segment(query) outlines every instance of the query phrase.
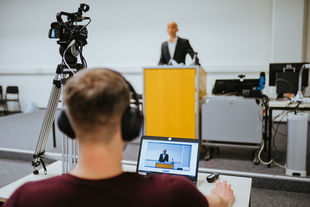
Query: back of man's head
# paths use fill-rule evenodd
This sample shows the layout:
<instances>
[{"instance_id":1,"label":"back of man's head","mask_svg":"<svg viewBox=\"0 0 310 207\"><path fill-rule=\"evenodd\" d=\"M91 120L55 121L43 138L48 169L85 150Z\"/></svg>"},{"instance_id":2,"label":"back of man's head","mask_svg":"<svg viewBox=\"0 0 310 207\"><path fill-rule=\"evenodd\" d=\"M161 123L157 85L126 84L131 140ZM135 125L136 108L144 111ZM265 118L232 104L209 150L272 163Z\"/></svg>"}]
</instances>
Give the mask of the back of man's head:
<instances>
[{"instance_id":1,"label":"back of man's head","mask_svg":"<svg viewBox=\"0 0 310 207\"><path fill-rule=\"evenodd\" d=\"M64 102L67 107L67 111L69 118L74 130L79 133L88 134L94 133L99 130L104 129L106 133L112 137L117 130L120 130L122 116L129 103L129 92L128 85L123 77L118 73L108 69L97 68L99 69L93 69L81 70L73 77L68 80L65 86ZM109 142L109 138L105 138L104 142ZM79 140L83 142L87 140Z\"/></svg>"}]
</instances>

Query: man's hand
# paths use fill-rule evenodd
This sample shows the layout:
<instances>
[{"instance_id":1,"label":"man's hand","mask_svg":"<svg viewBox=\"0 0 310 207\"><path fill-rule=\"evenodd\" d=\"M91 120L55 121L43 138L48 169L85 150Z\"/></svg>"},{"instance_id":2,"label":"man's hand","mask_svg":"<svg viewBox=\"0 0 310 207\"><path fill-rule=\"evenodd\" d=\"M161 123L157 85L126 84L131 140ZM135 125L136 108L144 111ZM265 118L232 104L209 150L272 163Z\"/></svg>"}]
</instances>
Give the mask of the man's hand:
<instances>
[{"instance_id":1,"label":"man's hand","mask_svg":"<svg viewBox=\"0 0 310 207\"><path fill-rule=\"evenodd\" d=\"M216 187L212 190L211 195L207 197L209 204L210 207L215 207L219 206L224 207L231 207L234 202L234 196L232 188L231 190L231 185L224 181L223 182L217 181L216 183Z\"/></svg>"}]
</instances>

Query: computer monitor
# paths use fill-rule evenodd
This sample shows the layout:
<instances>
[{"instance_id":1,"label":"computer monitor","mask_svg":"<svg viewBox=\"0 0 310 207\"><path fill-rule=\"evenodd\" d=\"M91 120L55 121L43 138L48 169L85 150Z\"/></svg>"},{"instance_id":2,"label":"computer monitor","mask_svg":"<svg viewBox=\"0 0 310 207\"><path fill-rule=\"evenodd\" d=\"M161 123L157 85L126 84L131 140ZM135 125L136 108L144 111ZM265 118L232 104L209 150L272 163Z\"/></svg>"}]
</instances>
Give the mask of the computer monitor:
<instances>
[{"instance_id":1,"label":"computer monitor","mask_svg":"<svg viewBox=\"0 0 310 207\"><path fill-rule=\"evenodd\" d=\"M304 64L308 64L308 62L304 62L302 63L270 63L269 68L269 86L275 86L276 84L276 73L290 72L294 72L299 74L299 72L301 68ZM307 69L305 69L303 73L302 80L302 86L304 87L308 86L308 80L309 70Z\"/></svg>"},{"instance_id":2,"label":"computer monitor","mask_svg":"<svg viewBox=\"0 0 310 207\"><path fill-rule=\"evenodd\" d=\"M278 97L282 97L285 93L297 94L298 88L298 84L299 74L295 72L277 72L276 75L276 91L278 95Z\"/></svg>"},{"instance_id":3,"label":"computer monitor","mask_svg":"<svg viewBox=\"0 0 310 207\"><path fill-rule=\"evenodd\" d=\"M138 162L137 168L137 172L144 175L149 174L161 173L177 175L183 176L195 183L197 181L198 173L199 150L200 144L200 139L188 139L164 137L148 136L142 136L141 141Z\"/></svg>"},{"instance_id":4,"label":"computer monitor","mask_svg":"<svg viewBox=\"0 0 310 207\"><path fill-rule=\"evenodd\" d=\"M307 64L307 62L303 62L299 63L271 63L269 66L269 86L276 86L277 96L279 97L283 97L283 94L287 93L296 94L297 94L299 78L299 73L301 69L304 64ZM303 71L302 80L302 86L303 88L308 86L308 79L309 71L310 70L306 69Z\"/></svg>"}]
</instances>

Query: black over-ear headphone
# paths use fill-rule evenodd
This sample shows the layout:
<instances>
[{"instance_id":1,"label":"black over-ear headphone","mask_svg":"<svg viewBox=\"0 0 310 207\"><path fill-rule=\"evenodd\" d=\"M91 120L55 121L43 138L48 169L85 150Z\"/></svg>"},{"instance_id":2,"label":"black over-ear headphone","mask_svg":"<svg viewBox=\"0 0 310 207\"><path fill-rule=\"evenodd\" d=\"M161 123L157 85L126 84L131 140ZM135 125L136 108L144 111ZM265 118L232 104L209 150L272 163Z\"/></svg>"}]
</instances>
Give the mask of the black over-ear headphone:
<instances>
[{"instance_id":1,"label":"black over-ear headphone","mask_svg":"<svg viewBox=\"0 0 310 207\"><path fill-rule=\"evenodd\" d=\"M131 141L135 138L138 137L142 127L144 118L139 108L139 103L138 96L131 84L118 72L112 70L110 71L114 72L119 75L125 80L128 85L130 92L132 92L132 97L134 100L134 105L136 106L132 107L129 103L129 105L126 109L122 117L121 124L122 137L124 141ZM67 115L65 110L62 110L59 116L57 121L59 129L70 138L75 139L75 133L70 123Z\"/></svg>"}]
</instances>

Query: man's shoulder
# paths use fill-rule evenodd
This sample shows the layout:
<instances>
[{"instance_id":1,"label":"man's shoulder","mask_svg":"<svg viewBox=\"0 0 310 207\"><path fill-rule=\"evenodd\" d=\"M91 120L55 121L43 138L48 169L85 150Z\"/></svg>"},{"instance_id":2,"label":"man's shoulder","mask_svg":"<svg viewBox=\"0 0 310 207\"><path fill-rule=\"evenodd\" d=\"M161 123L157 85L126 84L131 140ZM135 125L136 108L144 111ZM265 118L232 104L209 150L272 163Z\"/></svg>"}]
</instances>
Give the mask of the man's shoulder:
<instances>
[{"instance_id":1,"label":"man's shoulder","mask_svg":"<svg viewBox=\"0 0 310 207\"><path fill-rule=\"evenodd\" d=\"M30 192L34 191L41 192L43 188L45 190L46 190L50 188L51 190L55 189L59 189L62 185L68 184L70 180L70 176L68 174L64 174L64 175L55 176L53 177L38 181L31 181L26 183L20 187L23 191Z\"/></svg>"},{"instance_id":2,"label":"man's shoulder","mask_svg":"<svg viewBox=\"0 0 310 207\"><path fill-rule=\"evenodd\" d=\"M178 37L178 41L182 43L190 42L189 41L189 40L184 38Z\"/></svg>"},{"instance_id":3,"label":"man's shoulder","mask_svg":"<svg viewBox=\"0 0 310 207\"><path fill-rule=\"evenodd\" d=\"M38 199L46 201L50 198L53 198L53 195L58 194L64 196L65 196L68 189L68 188L63 186L66 186L67 181L69 181L69 177L66 175L60 175L62 176L57 176L38 181L34 181L28 182L19 187L10 197L7 201L5 206L15 206L19 204L22 204L19 206L26 206L31 203L36 203Z\"/></svg>"},{"instance_id":4,"label":"man's shoulder","mask_svg":"<svg viewBox=\"0 0 310 207\"><path fill-rule=\"evenodd\" d=\"M163 43L162 41L162 46L167 46L168 45L168 41L164 41Z\"/></svg>"}]
</instances>

